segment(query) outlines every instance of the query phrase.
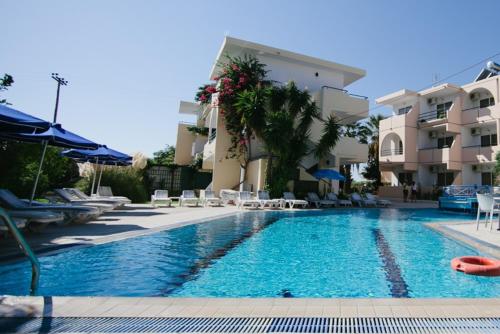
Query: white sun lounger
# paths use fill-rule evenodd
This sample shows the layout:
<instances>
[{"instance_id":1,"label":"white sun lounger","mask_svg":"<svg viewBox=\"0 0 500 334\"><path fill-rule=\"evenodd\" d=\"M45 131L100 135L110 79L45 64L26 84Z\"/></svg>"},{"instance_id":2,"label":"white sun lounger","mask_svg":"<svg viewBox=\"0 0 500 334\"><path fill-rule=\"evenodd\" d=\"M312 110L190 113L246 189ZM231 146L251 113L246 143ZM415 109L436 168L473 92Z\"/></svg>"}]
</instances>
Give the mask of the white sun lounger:
<instances>
[{"instance_id":1,"label":"white sun lounger","mask_svg":"<svg viewBox=\"0 0 500 334\"><path fill-rule=\"evenodd\" d=\"M393 204L392 203L392 202L388 200L378 198L378 197L370 193L366 193L366 199L369 200L374 201L380 206L386 207Z\"/></svg>"},{"instance_id":2,"label":"white sun lounger","mask_svg":"<svg viewBox=\"0 0 500 334\"><path fill-rule=\"evenodd\" d=\"M262 208L265 208L266 206L270 208L279 208L281 205L281 200L279 199L271 199L268 191L263 190L259 190L257 193L257 200L259 201Z\"/></svg>"},{"instance_id":3,"label":"white sun lounger","mask_svg":"<svg viewBox=\"0 0 500 334\"><path fill-rule=\"evenodd\" d=\"M285 202L285 206L286 208L287 203L292 210L297 204L297 206L301 206L302 208L306 208L309 204L308 202L304 200L296 199L295 195L291 192L284 192L283 194Z\"/></svg>"},{"instance_id":4,"label":"white sun lounger","mask_svg":"<svg viewBox=\"0 0 500 334\"><path fill-rule=\"evenodd\" d=\"M179 206L181 207L184 205L191 205L198 206L199 202L199 200L196 196L193 190L183 190L182 194L179 199Z\"/></svg>"},{"instance_id":5,"label":"white sun lounger","mask_svg":"<svg viewBox=\"0 0 500 334\"><path fill-rule=\"evenodd\" d=\"M170 207L172 203L172 199L170 198L168 194L168 190L155 190L153 195L151 195L151 204L154 208L158 206L158 202L164 203L169 207Z\"/></svg>"},{"instance_id":6,"label":"white sun lounger","mask_svg":"<svg viewBox=\"0 0 500 334\"><path fill-rule=\"evenodd\" d=\"M245 207L248 207L256 209L260 207L260 201L253 199L252 198L251 193L247 191L240 191L238 194L238 202L237 206L241 209Z\"/></svg>"},{"instance_id":7,"label":"white sun lounger","mask_svg":"<svg viewBox=\"0 0 500 334\"><path fill-rule=\"evenodd\" d=\"M200 199L204 207L205 206L220 206L222 205L222 201L220 198L216 197L214 192L209 190L205 190L200 192Z\"/></svg>"},{"instance_id":8,"label":"white sun lounger","mask_svg":"<svg viewBox=\"0 0 500 334\"><path fill-rule=\"evenodd\" d=\"M79 189L75 188L63 188L65 191L73 195L78 199L95 202L109 204L113 206L114 208L119 207L124 205L124 203L120 201L114 200L107 198L94 198L90 196L89 196Z\"/></svg>"},{"instance_id":9,"label":"white sun lounger","mask_svg":"<svg viewBox=\"0 0 500 334\"><path fill-rule=\"evenodd\" d=\"M99 186L97 193L97 198L108 198L112 200L116 200L122 202L126 204L130 204L131 200L128 198L124 196L114 196L111 187L107 186Z\"/></svg>"},{"instance_id":10,"label":"white sun lounger","mask_svg":"<svg viewBox=\"0 0 500 334\"><path fill-rule=\"evenodd\" d=\"M376 201L371 200L367 199L363 199L358 193L352 193L351 195L351 199L353 203L357 204L359 207L366 206L376 206Z\"/></svg>"},{"instance_id":11,"label":"white sun lounger","mask_svg":"<svg viewBox=\"0 0 500 334\"><path fill-rule=\"evenodd\" d=\"M327 199L330 200L334 201L340 206L352 206L352 201L348 199L338 199L337 195L334 193L328 193L327 195Z\"/></svg>"},{"instance_id":12,"label":"white sun lounger","mask_svg":"<svg viewBox=\"0 0 500 334\"><path fill-rule=\"evenodd\" d=\"M318 208L323 207L328 207L335 206L336 204L336 202L331 200L321 200L317 194L313 192L309 192L307 196L307 198L308 202L315 205L317 209Z\"/></svg>"}]
</instances>

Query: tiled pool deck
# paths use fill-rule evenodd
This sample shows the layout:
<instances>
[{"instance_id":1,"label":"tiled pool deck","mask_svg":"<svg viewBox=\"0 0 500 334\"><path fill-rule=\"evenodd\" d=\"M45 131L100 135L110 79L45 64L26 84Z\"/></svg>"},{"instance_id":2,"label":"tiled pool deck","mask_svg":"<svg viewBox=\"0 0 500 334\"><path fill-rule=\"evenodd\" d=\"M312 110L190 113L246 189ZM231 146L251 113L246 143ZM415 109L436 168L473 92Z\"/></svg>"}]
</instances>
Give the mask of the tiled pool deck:
<instances>
[{"instance_id":1,"label":"tiled pool deck","mask_svg":"<svg viewBox=\"0 0 500 334\"><path fill-rule=\"evenodd\" d=\"M500 298L478 299L407 299L403 298L383 299L341 299L307 298L296 299L280 298L190 298L151 297L139 298L115 297L20 297L6 296L0 298L0 317L344 317L389 317L428 318L459 317L500 317ZM38 235L31 236L27 239L41 254L52 250L61 251L60 246L85 246L104 243L115 240L201 222L214 217L232 214L238 210L233 206L217 208L153 208L143 205L134 205L127 209L108 213L99 220L84 225L50 228ZM440 232L489 252L493 256L499 257L496 252L500 246L500 232L496 231L491 232L483 226L476 232L474 223L461 221L439 226L429 225ZM14 243L2 242L0 252L4 261L17 252ZM420 208L437 207L431 202L406 203L394 202L394 207L409 207Z\"/></svg>"}]
</instances>

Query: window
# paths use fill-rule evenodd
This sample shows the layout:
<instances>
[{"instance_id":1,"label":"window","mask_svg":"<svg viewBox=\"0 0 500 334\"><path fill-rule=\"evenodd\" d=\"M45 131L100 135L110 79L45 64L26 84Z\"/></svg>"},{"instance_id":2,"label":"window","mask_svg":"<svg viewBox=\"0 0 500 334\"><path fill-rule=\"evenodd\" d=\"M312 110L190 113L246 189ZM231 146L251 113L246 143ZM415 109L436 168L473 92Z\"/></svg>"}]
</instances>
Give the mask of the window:
<instances>
[{"instance_id":1,"label":"window","mask_svg":"<svg viewBox=\"0 0 500 334\"><path fill-rule=\"evenodd\" d=\"M449 148L453 144L453 140L454 140L453 136L449 136L449 137L438 138L438 148L440 149L445 148Z\"/></svg>"},{"instance_id":2,"label":"window","mask_svg":"<svg viewBox=\"0 0 500 334\"><path fill-rule=\"evenodd\" d=\"M437 185L441 187L444 186L448 186L452 184L454 180L454 173L452 172L444 172L442 173L438 173L437 176Z\"/></svg>"},{"instance_id":3,"label":"window","mask_svg":"<svg viewBox=\"0 0 500 334\"><path fill-rule=\"evenodd\" d=\"M447 115L448 110L451 108L452 104L452 101L441 104L437 104L436 107L436 118L441 119L441 118L445 118Z\"/></svg>"},{"instance_id":4,"label":"window","mask_svg":"<svg viewBox=\"0 0 500 334\"><path fill-rule=\"evenodd\" d=\"M411 184L413 180L413 174L410 172L400 172L398 175L398 180L400 185L405 184L403 183Z\"/></svg>"},{"instance_id":5,"label":"window","mask_svg":"<svg viewBox=\"0 0 500 334\"><path fill-rule=\"evenodd\" d=\"M488 97L490 98L481 99L479 105L480 108L485 108L491 106L492 106L496 103L495 102L493 97Z\"/></svg>"},{"instance_id":6,"label":"window","mask_svg":"<svg viewBox=\"0 0 500 334\"><path fill-rule=\"evenodd\" d=\"M491 172L485 172L481 173L481 184L483 185L492 186L493 184L493 176Z\"/></svg>"},{"instance_id":7,"label":"window","mask_svg":"<svg viewBox=\"0 0 500 334\"><path fill-rule=\"evenodd\" d=\"M398 115L406 114L413 108L410 106L409 106L402 108L398 109Z\"/></svg>"},{"instance_id":8,"label":"window","mask_svg":"<svg viewBox=\"0 0 500 334\"><path fill-rule=\"evenodd\" d=\"M497 134L490 134L492 135L487 135L481 136L481 147L497 146Z\"/></svg>"},{"instance_id":9,"label":"window","mask_svg":"<svg viewBox=\"0 0 500 334\"><path fill-rule=\"evenodd\" d=\"M398 149L399 149L397 153L398 154L403 154L403 142L400 140L398 144Z\"/></svg>"}]
</instances>

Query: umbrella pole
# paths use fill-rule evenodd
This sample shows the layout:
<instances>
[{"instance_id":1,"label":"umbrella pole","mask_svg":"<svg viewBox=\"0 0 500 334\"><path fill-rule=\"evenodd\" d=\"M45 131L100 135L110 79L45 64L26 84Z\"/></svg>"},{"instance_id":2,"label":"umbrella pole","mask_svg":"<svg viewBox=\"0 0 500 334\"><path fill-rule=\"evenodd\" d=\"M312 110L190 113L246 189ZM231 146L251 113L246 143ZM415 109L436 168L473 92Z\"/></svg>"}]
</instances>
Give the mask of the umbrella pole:
<instances>
[{"instance_id":1,"label":"umbrella pole","mask_svg":"<svg viewBox=\"0 0 500 334\"><path fill-rule=\"evenodd\" d=\"M48 144L48 141L44 141L44 144L41 159L39 165L39 167L35 181L32 191L29 204L31 205L34 199L35 194L36 192L37 186L39 179L39 177L42 171L42 168L46 152Z\"/></svg>"},{"instance_id":2,"label":"umbrella pole","mask_svg":"<svg viewBox=\"0 0 500 334\"><path fill-rule=\"evenodd\" d=\"M92 196L94 191L95 181L96 181L97 169L99 165L98 164L99 160L97 157L96 162L96 167L94 173L93 180L92 184L91 191L90 195Z\"/></svg>"},{"instance_id":3,"label":"umbrella pole","mask_svg":"<svg viewBox=\"0 0 500 334\"><path fill-rule=\"evenodd\" d=\"M96 190L96 194L98 194L98 191L100 187L102 175L104 167L104 163L101 167L100 173L97 186Z\"/></svg>"}]
</instances>

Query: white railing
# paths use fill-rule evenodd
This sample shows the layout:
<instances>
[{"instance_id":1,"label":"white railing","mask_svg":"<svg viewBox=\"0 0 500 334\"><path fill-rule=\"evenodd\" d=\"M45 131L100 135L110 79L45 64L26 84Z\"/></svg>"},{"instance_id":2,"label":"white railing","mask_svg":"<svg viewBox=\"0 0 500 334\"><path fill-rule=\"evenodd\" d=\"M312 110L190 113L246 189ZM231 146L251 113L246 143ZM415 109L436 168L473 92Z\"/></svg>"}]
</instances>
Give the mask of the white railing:
<instances>
[{"instance_id":1,"label":"white railing","mask_svg":"<svg viewBox=\"0 0 500 334\"><path fill-rule=\"evenodd\" d=\"M443 187L443 194L446 196L461 196L472 197L479 193L494 193L497 187L486 186L470 185L458 185L454 186L449 186Z\"/></svg>"}]
</instances>

